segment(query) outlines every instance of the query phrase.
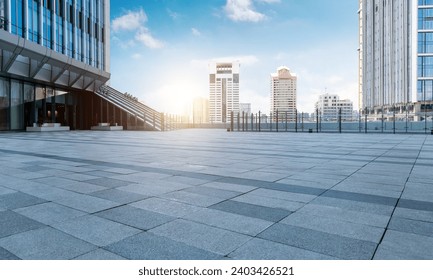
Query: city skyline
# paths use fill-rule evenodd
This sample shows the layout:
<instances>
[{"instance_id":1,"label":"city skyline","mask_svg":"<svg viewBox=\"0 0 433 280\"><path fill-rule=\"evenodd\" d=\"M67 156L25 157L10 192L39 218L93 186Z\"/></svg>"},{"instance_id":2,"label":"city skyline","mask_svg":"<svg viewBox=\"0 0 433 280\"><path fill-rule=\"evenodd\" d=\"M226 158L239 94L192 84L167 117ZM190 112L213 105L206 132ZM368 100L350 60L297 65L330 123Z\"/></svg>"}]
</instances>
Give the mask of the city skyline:
<instances>
[{"instance_id":1,"label":"city skyline","mask_svg":"<svg viewBox=\"0 0 433 280\"><path fill-rule=\"evenodd\" d=\"M240 86L240 103L252 103L252 110L265 112L270 110L269 97L269 74L281 65L286 65L297 72L300 77L298 88L298 107L300 111L313 112L315 99L327 89L331 92L352 100L357 100L358 84L358 63L357 59L358 37L358 1L281 1L275 0L221 1L177 1L173 0L153 1L111 1L111 48L112 58L111 71L112 75L111 86L132 93L148 105L160 111L181 114L192 107L193 97L207 97L209 64L216 61L228 61L239 60L241 65L242 79Z\"/></svg>"}]
</instances>

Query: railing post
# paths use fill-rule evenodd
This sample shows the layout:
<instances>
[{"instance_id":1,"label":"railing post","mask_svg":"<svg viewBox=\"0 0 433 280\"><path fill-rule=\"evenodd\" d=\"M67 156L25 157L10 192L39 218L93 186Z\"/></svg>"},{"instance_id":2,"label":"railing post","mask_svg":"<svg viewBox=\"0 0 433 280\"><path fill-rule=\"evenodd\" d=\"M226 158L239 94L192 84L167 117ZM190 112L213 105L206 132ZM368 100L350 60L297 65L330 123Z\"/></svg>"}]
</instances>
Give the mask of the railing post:
<instances>
[{"instance_id":1,"label":"railing post","mask_svg":"<svg viewBox=\"0 0 433 280\"><path fill-rule=\"evenodd\" d=\"M298 130L298 112L299 111L295 110L295 131L297 134Z\"/></svg>"},{"instance_id":2,"label":"railing post","mask_svg":"<svg viewBox=\"0 0 433 280\"><path fill-rule=\"evenodd\" d=\"M259 110L259 112L258 115L259 113L258 118L258 131L261 132L261 113Z\"/></svg>"},{"instance_id":3,"label":"railing post","mask_svg":"<svg viewBox=\"0 0 433 280\"><path fill-rule=\"evenodd\" d=\"M276 115L276 131L279 132L279 113L277 108Z\"/></svg>"},{"instance_id":4,"label":"railing post","mask_svg":"<svg viewBox=\"0 0 433 280\"><path fill-rule=\"evenodd\" d=\"M240 112L238 112L237 117L237 128L239 132L240 130Z\"/></svg>"},{"instance_id":5,"label":"railing post","mask_svg":"<svg viewBox=\"0 0 433 280\"><path fill-rule=\"evenodd\" d=\"M302 126L302 132L304 132L304 113L303 111L301 116Z\"/></svg>"},{"instance_id":6,"label":"railing post","mask_svg":"<svg viewBox=\"0 0 433 280\"><path fill-rule=\"evenodd\" d=\"M146 130L146 113L147 112L143 111L143 130Z\"/></svg>"},{"instance_id":7,"label":"railing post","mask_svg":"<svg viewBox=\"0 0 433 280\"><path fill-rule=\"evenodd\" d=\"M245 113L245 130L248 131L248 115L249 114Z\"/></svg>"},{"instance_id":8,"label":"railing post","mask_svg":"<svg viewBox=\"0 0 433 280\"><path fill-rule=\"evenodd\" d=\"M234 113L235 112L231 111L231 118L230 131L233 132L234 130Z\"/></svg>"},{"instance_id":9,"label":"railing post","mask_svg":"<svg viewBox=\"0 0 433 280\"><path fill-rule=\"evenodd\" d=\"M342 112L342 110L343 109L339 108L339 114L338 118L339 128L339 133L342 133L342 114L341 116Z\"/></svg>"},{"instance_id":10,"label":"railing post","mask_svg":"<svg viewBox=\"0 0 433 280\"><path fill-rule=\"evenodd\" d=\"M365 109L365 125L364 130L365 128L365 133L369 132L368 131L367 122L367 114L368 116L367 106Z\"/></svg>"},{"instance_id":11,"label":"railing post","mask_svg":"<svg viewBox=\"0 0 433 280\"><path fill-rule=\"evenodd\" d=\"M397 133L396 132L396 119L395 108L393 105L393 134Z\"/></svg>"},{"instance_id":12,"label":"railing post","mask_svg":"<svg viewBox=\"0 0 433 280\"><path fill-rule=\"evenodd\" d=\"M316 112L316 131L318 134L319 130L319 111L317 107Z\"/></svg>"},{"instance_id":13,"label":"railing post","mask_svg":"<svg viewBox=\"0 0 433 280\"><path fill-rule=\"evenodd\" d=\"M164 115L164 113L160 113L160 119L161 131L165 131Z\"/></svg>"},{"instance_id":14,"label":"railing post","mask_svg":"<svg viewBox=\"0 0 433 280\"><path fill-rule=\"evenodd\" d=\"M251 117L251 131L254 131L254 115L252 112Z\"/></svg>"},{"instance_id":15,"label":"railing post","mask_svg":"<svg viewBox=\"0 0 433 280\"><path fill-rule=\"evenodd\" d=\"M270 130L271 132L273 128L272 127L272 121L273 115L274 114L270 113Z\"/></svg>"},{"instance_id":16,"label":"railing post","mask_svg":"<svg viewBox=\"0 0 433 280\"><path fill-rule=\"evenodd\" d=\"M245 123L244 110L242 113L242 131L245 131Z\"/></svg>"},{"instance_id":17,"label":"railing post","mask_svg":"<svg viewBox=\"0 0 433 280\"><path fill-rule=\"evenodd\" d=\"M288 129L288 113L286 110L285 115L285 130L287 133Z\"/></svg>"}]
</instances>

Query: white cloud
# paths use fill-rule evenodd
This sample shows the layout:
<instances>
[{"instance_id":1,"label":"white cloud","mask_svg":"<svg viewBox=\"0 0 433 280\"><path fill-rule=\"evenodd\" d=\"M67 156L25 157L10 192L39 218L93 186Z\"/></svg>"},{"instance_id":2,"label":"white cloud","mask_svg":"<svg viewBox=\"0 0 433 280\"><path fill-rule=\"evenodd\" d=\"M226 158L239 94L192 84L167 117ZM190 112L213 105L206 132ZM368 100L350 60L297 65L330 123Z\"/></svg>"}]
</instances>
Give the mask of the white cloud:
<instances>
[{"instance_id":1,"label":"white cloud","mask_svg":"<svg viewBox=\"0 0 433 280\"><path fill-rule=\"evenodd\" d=\"M143 55L138 53L136 53L131 56L134 60L139 60L143 58Z\"/></svg>"},{"instance_id":2,"label":"white cloud","mask_svg":"<svg viewBox=\"0 0 433 280\"><path fill-rule=\"evenodd\" d=\"M261 2L269 4L280 3L281 3L281 0L256 0L257 2Z\"/></svg>"},{"instance_id":3,"label":"white cloud","mask_svg":"<svg viewBox=\"0 0 433 280\"><path fill-rule=\"evenodd\" d=\"M195 28L191 28L192 34L196 36L201 36L201 32L197 29Z\"/></svg>"},{"instance_id":4,"label":"white cloud","mask_svg":"<svg viewBox=\"0 0 433 280\"><path fill-rule=\"evenodd\" d=\"M123 15L117 18L112 21L112 27L113 33L117 33L120 38L121 34L120 31L135 31L135 36L132 40L122 39L118 38L117 36L113 36L116 42L123 48L128 48L133 46L137 43L141 43L147 47L153 49L158 49L164 47L164 43L156 38L152 35L148 28L145 27L145 24L148 20L147 16L145 12L141 7L137 11L128 11Z\"/></svg>"},{"instance_id":5,"label":"white cloud","mask_svg":"<svg viewBox=\"0 0 433 280\"><path fill-rule=\"evenodd\" d=\"M252 55L245 55L241 56L234 56L222 57L206 59L196 59L191 61L190 64L195 67L200 68L208 68L209 63L212 62L228 62L239 61L241 65L241 67L244 66L250 66L255 64L260 61L259 60L256 56Z\"/></svg>"},{"instance_id":6,"label":"white cloud","mask_svg":"<svg viewBox=\"0 0 433 280\"><path fill-rule=\"evenodd\" d=\"M135 30L141 27L147 20L147 16L142 8L141 8L137 11L128 11L123 15L114 19L112 22L112 30L115 32L126 30L130 31Z\"/></svg>"},{"instance_id":7,"label":"white cloud","mask_svg":"<svg viewBox=\"0 0 433 280\"><path fill-rule=\"evenodd\" d=\"M264 20L267 17L263 14L255 11L252 0L228 0L224 8L227 16L234 21L257 22Z\"/></svg>"},{"instance_id":8,"label":"white cloud","mask_svg":"<svg viewBox=\"0 0 433 280\"><path fill-rule=\"evenodd\" d=\"M180 16L180 14L169 9L167 9L167 12L169 15L173 20L177 20Z\"/></svg>"},{"instance_id":9,"label":"white cloud","mask_svg":"<svg viewBox=\"0 0 433 280\"><path fill-rule=\"evenodd\" d=\"M157 39L152 36L152 35L147 28L140 28L140 29L136 34L135 39L143 44L147 47L153 49L159 49L164 47L164 43Z\"/></svg>"}]
</instances>

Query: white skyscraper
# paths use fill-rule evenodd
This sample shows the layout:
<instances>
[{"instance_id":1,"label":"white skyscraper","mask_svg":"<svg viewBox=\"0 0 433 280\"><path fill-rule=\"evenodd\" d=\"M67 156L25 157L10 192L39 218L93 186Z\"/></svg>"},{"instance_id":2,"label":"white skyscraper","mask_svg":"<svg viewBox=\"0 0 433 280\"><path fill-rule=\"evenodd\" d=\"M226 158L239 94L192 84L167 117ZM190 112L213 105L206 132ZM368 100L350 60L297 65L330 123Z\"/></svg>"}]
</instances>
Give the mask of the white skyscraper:
<instances>
[{"instance_id":1,"label":"white skyscraper","mask_svg":"<svg viewBox=\"0 0 433 280\"><path fill-rule=\"evenodd\" d=\"M210 69L209 82L210 86L209 109L209 121L212 123L226 123L231 121L231 111L236 117L239 111L239 72L240 66L239 62L233 62L229 63L210 63Z\"/></svg>"},{"instance_id":2,"label":"white skyscraper","mask_svg":"<svg viewBox=\"0 0 433 280\"><path fill-rule=\"evenodd\" d=\"M296 116L297 104L297 74L291 73L289 68L283 66L278 69L276 73L271 74L271 97L271 113L276 120L276 111L278 110L279 119L284 119L287 113L288 120L295 120Z\"/></svg>"},{"instance_id":3,"label":"white skyscraper","mask_svg":"<svg viewBox=\"0 0 433 280\"><path fill-rule=\"evenodd\" d=\"M397 118L405 116L407 111L413 119L423 119L427 114L431 115L433 100L433 1L427 0L360 0L359 20L360 24L360 84L360 107L372 117L390 119L395 114Z\"/></svg>"}]
</instances>

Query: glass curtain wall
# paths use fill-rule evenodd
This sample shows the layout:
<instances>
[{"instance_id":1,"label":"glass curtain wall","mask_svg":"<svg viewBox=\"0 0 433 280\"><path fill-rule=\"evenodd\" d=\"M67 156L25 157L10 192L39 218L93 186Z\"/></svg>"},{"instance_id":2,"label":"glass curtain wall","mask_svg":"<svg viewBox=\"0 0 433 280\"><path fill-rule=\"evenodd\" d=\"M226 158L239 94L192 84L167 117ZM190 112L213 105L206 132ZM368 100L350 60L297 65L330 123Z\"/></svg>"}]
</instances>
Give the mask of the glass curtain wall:
<instances>
[{"instance_id":1,"label":"glass curtain wall","mask_svg":"<svg viewBox=\"0 0 433 280\"><path fill-rule=\"evenodd\" d=\"M9 110L10 96L10 92L9 87L10 89L10 83L8 79L2 78L0 76L0 130L9 130Z\"/></svg>"},{"instance_id":2,"label":"glass curtain wall","mask_svg":"<svg viewBox=\"0 0 433 280\"><path fill-rule=\"evenodd\" d=\"M6 0L0 0L0 28L6 29L5 21L9 20L11 23L11 33L37 43L97 68L104 69L104 23L104 0L10 0L11 19L5 19L5 15Z\"/></svg>"},{"instance_id":3,"label":"glass curtain wall","mask_svg":"<svg viewBox=\"0 0 433 280\"><path fill-rule=\"evenodd\" d=\"M5 1L7 0L0 0L0 29L2 29L6 30L6 26L5 13Z\"/></svg>"},{"instance_id":4,"label":"glass curtain wall","mask_svg":"<svg viewBox=\"0 0 433 280\"><path fill-rule=\"evenodd\" d=\"M11 84L11 88L10 111L10 129L13 130L17 130L24 129L24 116L23 93L23 85L22 83L12 79Z\"/></svg>"}]
</instances>

